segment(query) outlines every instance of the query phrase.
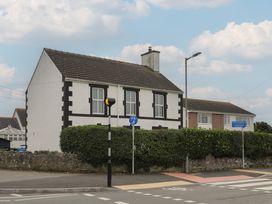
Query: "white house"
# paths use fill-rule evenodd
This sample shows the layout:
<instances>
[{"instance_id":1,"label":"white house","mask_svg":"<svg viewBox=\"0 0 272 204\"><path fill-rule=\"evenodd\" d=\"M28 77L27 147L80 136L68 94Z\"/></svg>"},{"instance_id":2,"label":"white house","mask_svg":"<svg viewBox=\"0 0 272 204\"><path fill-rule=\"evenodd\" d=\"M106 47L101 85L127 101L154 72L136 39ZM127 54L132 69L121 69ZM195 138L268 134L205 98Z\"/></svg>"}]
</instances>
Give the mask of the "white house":
<instances>
[{"instance_id":1,"label":"white house","mask_svg":"<svg viewBox=\"0 0 272 204\"><path fill-rule=\"evenodd\" d=\"M12 117L0 117L0 138L11 141L10 142L10 148L17 148L21 145L24 145L25 143L25 127L26 123L25 114L25 109L17 108L16 108Z\"/></svg>"},{"instance_id":2,"label":"white house","mask_svg":"<svg viewBox=\"0 0 272 204\"><path fill-rule=\"evenodd\" d=\"M62 129L69 126L86 125L90 124L97 125L107 125L108 121L106 108L104 104L104 98L109 97L116 98L116 103L112 108L112 126L118 127L129 126L128 117L135 114L139 119L137 128L146 129L171 128L177 129L182 127L182 91L160 73L159 60L159 56L160 52L154 50L150 47L147 53L142 54L142 65L95 57L58 51L50 49L44 49L33 75L26 92L27 125L26 129L28 141L28 151L43 150L60 151L59 138Z\"/></svg>"},{"instance_id":3,"label":"white house","mask_svg":"<svg viewBox=\"0 0 272 204\"><path fill-rule=\"evenodd\" d=\"M248 111L231 103L227 102L215 101L195 99L188 99L187 105L188 109L188 127L191 128L219 129L232 130L240 130L242 129L232 128L232 121L243 120L247 122L247 126L244 131L254 131L254 120L255 114ZM185 119L184 121L184 127L185 125ZM184 111L185 114L185 108Z\"/></svg>"}]
</instances>

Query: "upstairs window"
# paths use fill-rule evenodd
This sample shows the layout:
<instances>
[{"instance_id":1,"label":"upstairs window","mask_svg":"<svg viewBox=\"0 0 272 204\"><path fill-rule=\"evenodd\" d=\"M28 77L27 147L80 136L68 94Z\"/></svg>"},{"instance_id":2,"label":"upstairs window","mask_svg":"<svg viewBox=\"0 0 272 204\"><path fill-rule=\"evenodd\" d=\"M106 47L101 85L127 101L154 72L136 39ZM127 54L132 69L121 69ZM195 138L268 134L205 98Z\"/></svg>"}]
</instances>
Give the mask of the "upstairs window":
<instances>
[{"instance_id":1,"label":"upstairs window","mask_svg":"<svg viewBox=\"0 0 272 204\"><path fill-rule=\"evenodd\" d=\"M130 116L137 115L137 92L135 91L129 90L125 90L125 114L126 116Z\"/></svg>"},{"instance_id":2,"label":"upstairs window","mask_svg":"<svg viewBox=\"0 0 272 204\"><path fill-rule=\"evenodd\" d=\"M211 114L205 113L199 113L198 116L198 123L201 123L206 124L211 123Z\"/></svg>"},{"instance_id":3,"label":"upstairs window","mask_svg":"<svg viewBox=\"0 0 272 204\"><path fill-rule=\"evenodd\" d=\"M105 104L104 106L105 92L104 94L105 89L103 88L96 87L92 87L92 114L103 115L105 114Z\"/></svg>"},{"instance_id":4,"label":"upstairs window","mask_svg":"<svg viewBox=\"0 0 272 204\"><path fill-rule=\"evenodd\" d=\"M164 118L166 117L165 110L166 110L165 107L166 103L165 105L165 96L164 94L154 93L154 114L155 118Z\"/></svg>"}]
</instances>

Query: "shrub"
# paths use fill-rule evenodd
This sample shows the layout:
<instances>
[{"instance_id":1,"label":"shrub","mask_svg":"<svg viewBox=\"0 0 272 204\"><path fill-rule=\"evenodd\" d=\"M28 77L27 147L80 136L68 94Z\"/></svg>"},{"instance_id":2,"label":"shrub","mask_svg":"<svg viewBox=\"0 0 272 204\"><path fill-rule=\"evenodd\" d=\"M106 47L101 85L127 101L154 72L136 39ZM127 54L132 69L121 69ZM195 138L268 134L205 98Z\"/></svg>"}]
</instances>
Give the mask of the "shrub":
<instances>
[{"instance_id":1,"label":"shrub","mask_svg":"<svg viewBox=\"0 0 272 204\"><path fill-rule=\"evenodd\" d=\"M190 159L202 159L210 154L217 158L222 157L241 157L241 131L235 131L213 130L195 129L183 129L179 130L135 130L135 144L136 148L135 155L135 169L147 171L153 166L168 168L176 166L181 166L188 152ZM75 153L83 160L95 166L100 166L107 163L107 150L108 144L107 140L108 136L107 131L107 127L99 126L78 126L64 129L61 134L61 148L63 152ZM112 128L112 162L116 165L124 165L131 170L131 153L132 149L131 134L131 130L126 128ZM268 156L272 156L272 135L264 133L245 132L245 154L247 158L255 159Z\"/></svg>"}]
</instances>

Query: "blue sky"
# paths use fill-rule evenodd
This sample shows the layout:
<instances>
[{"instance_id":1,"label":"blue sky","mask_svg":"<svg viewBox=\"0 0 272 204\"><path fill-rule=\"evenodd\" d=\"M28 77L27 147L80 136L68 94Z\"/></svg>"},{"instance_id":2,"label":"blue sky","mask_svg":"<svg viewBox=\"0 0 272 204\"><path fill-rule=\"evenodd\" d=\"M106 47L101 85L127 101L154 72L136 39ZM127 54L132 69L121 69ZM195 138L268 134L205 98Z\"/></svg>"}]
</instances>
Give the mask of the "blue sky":
<instances>
[{"instance_id":1,"label":"blue sky","mask_svg":"<svg viewBox=\"0 0 272 204\"><path fill-rule=\"evenodd\" d=\"M201 51L202 55L192 59L188 62L189 76L189 97L227 101L234 103L256 114L256 121L265 121L272 124L272 17L271 9L272 2L268 0L259 1L233 0L95 0L56 0L0 0L0 116L9 116L13 111L15 107L24 107L24 92L44 47L73 52L111 58L121 60L140 63L140 54L146 51L148 46L152 45L154 49L161 51L161 72L183 89L184 85L184 58L196 52Z\"/></svg>"}]
</instances>

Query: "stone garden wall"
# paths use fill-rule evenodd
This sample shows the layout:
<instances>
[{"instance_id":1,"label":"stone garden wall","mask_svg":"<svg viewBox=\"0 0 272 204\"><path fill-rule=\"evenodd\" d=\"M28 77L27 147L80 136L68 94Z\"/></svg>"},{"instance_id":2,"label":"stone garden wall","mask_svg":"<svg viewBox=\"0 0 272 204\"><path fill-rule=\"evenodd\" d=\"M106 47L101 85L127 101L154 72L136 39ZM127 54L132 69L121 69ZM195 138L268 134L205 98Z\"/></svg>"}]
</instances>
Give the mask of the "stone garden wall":
<instances>
[{"instance_id":1,"label":"stone garden wall","mask_svg":"<svg viewBox=\"0 0 272 204\"><path fill-rule=\"evenodd\" d=\"M98 167L94 167L90 164L84 163L78 159L77 155L73 154L64 153L58 152L41 152L29 153L31 152L24 153L10 152L4 151L0 153L0 169L21 170L48 171L55 172L87 173L102 173L106 172L106 166ZM242 167L242 162L241 158L215 158L212 156L207 156L206 159L200 160L191 160L189 164L190 164L190 172L211 171L223 170L232 169L237 169ZM245 159L246 167L272 167L272 158L264 158L266 159L252 160ZM183 164L180 165L182 166L168 169L163 169L159 167L150 168L150 172L169 171L175 171L184 169ZM123 166L113 167L113 172L123 173L127 173L127 168Z\"/></svg>"}]
</instances>

